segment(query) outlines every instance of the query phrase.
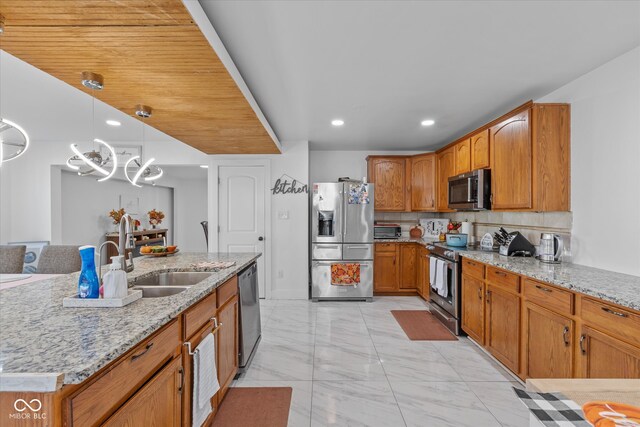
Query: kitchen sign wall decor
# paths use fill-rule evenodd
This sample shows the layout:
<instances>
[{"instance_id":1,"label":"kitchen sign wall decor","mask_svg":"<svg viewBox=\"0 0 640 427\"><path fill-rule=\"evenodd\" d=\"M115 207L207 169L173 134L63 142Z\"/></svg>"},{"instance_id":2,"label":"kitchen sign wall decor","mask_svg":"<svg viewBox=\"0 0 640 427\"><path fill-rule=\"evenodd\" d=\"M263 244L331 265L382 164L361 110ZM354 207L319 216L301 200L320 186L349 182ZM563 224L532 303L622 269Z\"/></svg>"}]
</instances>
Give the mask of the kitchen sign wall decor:
<instances>
[{"instance_id":1,"label":"kitchen sign wall decor","mask_svg":"<svg viewBox=\"0 0 640 427\"><path fill-rule=\"evenodd\" d=\"M284 174L279 178L278 178L274 184L273 188L271 190L273 195L282 194L293 194L308 193L308 185L290 176Z\"/></svg>"}]
</instances>

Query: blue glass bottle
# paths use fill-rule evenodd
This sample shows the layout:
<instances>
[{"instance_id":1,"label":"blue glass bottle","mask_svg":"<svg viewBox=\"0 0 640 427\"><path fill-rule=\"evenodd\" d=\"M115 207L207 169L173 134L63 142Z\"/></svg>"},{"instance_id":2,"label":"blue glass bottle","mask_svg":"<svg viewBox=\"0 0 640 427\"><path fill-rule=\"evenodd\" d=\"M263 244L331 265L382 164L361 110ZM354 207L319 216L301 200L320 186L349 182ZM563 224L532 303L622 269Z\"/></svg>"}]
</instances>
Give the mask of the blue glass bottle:
<instances>
[{"instance_id":1,"label":"blue glass bottle","mask_svg":"<svg viewBox=\"0 0 640 427\"><path fill-rule=\"evenodd\" d=\"M79 248L82 265L78 285L78 298L99 298L99 288L100 286L98 277L96 272L95 259L95 251L96 247L87 245Z\"/></svg>"}]
</instances>

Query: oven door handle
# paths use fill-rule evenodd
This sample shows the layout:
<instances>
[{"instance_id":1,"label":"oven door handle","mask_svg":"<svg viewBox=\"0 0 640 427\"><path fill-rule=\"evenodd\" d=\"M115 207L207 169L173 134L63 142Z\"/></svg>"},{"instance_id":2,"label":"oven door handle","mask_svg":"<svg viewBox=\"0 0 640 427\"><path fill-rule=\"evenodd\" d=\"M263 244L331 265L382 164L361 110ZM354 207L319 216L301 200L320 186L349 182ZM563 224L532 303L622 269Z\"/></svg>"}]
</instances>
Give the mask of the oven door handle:
<instances>
[{"instance_id":1,"label":"oven door handle","mask_svg":"<svg viewBox=\"0 0 640 427\"><path fill-rule=\"evenodd\" d=\"M472 178L467 178L467 202L471 203L475 200L472 199Z\"/></svg>"}]
</instances>

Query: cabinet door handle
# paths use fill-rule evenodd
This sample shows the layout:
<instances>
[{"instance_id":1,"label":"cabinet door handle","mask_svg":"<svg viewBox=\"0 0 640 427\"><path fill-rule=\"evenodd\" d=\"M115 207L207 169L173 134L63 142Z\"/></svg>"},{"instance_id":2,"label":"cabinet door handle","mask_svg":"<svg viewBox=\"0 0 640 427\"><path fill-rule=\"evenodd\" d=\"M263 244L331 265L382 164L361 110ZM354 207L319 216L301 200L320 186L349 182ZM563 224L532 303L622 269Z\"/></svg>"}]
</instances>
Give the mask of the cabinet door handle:
<instances>
[{"instance_id":1,"label":"cabinet door handle","mask_svg":"<svg viewBox=\"0 0 640 427\"><path fill-rule=\"evenodd\" d=\"M487 291L486 294L486 303L489 304L490 304L490 301L491 291Z\"/></svg>"},{"instance_id":2,"label":"cabinet door handle","mask_svg":"<svg viewBox=\"0 0 640 427\"><path fill-rule=\"evenodd\" d=\"M563 330L563 339L565 346L569 346L569 341L567 337L567 333L568 334L570 330L568 326L565 326Z\"/></svg>"},{"instance_id":3,"label":"cabinet door handle","mask_svg":"<svg viewBox=\"0 0 640 427\"><path fill-rule=\"evenodd\" d=\"M506 273L499 271L495 271L495 274L501 276L506 276Z\"/></svg>"},{"instance_id":4,"label":"cabinet door handle","mask_svg":"<svg viewBox=\"0 0 640 427\"><path fill-rule=\"evenodd\" d=\"M474 262L470 261L466 261L468 265L475 266L476 266L478 265Z\"/></svg>"},{"instance_id":5,"label":"cabinet door handle","mask_svg":"<svg viewBox=\"0 0 640 427\"><path fill-rule=\"evenodd\" d=\"M602 310L610 314L620 317L625 318L629 316L625 313L619 312L606 307L601 307Z\"/></svg>"},{"instance_id":6,"label":"cabinet door handle","mask_svg":"<svg viewBox=\"0 0 640 427\"><path fill-rule=\"evenodd\" d=\"M584 342L586 338L587 337L583 334L582 334L579 341L579 346L582 354L586 354L586 350L584 347Z\"/></svg>"},{"instance_id":7,"label":"cabinet door handle","mask_svg":"<svg viewBox=\"0 0 640 427\"><path fill-rule=\"evenodd\" d=\"M180 375L180 380L178 389L178 393L181 394L183 390L184 384L184 370L182 366L181 365L178 371L178 372Z\"/></svg>"},{"instance_id":8,"label":"cabinet door handle","mask_svg":"<svg viewBox=\"0 0 640 427\"><path fill-rule=\"evenodd\" d=\"M141 352L132 356L131 359L131 361L135 361L137 359L141 357L149 351L153 346L153 342L152 342L148 344L147 344L144 350Z\"/></svg>"},{"instance_id":9,"label":"cabinet door handle","mask_svg":"<svg viewBox=\"0 0 640 427\"><path fill-rule=\"evenodd\" d=\"M478 288L478 297L481 301L482 299L482 288Z\"/></svg>"},{"instance_id":10,"label":"cabinet door handle","mask_svg":"<svg viewBox=\"0 0 640 427\"><path fill-rule=\"evenodd\" d=\"M545 292L551 293L552 291L553 290L539 285L536 285L536 288Z\"/></svg>"}]
</instances>

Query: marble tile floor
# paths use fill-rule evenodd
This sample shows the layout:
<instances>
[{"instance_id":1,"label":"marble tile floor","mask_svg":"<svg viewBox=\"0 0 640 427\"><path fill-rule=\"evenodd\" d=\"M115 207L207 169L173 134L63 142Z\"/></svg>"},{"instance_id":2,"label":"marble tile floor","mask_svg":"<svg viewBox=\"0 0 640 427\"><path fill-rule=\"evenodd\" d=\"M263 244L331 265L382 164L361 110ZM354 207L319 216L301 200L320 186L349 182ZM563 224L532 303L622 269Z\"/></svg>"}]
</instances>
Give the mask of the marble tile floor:
<instances>
[{"instance_id":1,"label":"marble tile floor","mask_svg":"<svg viewBox=\"0 0 640 427\"><path fill-rule=\"evenodd\" d=\"M455 341L410 341L392 316L390 310L428 309L419 297L376 297L373 302L320 302L284 300L262 300L261 305L263 337L252 364L247 372L234 381L233 387L288 386L294 388L288 426L356 426L484 427L517 427L529 425L528 411L511 390L511 386L523 387L516 379L466 338Z\"/></svg>"}]
</instances>

